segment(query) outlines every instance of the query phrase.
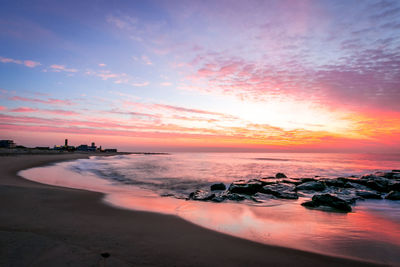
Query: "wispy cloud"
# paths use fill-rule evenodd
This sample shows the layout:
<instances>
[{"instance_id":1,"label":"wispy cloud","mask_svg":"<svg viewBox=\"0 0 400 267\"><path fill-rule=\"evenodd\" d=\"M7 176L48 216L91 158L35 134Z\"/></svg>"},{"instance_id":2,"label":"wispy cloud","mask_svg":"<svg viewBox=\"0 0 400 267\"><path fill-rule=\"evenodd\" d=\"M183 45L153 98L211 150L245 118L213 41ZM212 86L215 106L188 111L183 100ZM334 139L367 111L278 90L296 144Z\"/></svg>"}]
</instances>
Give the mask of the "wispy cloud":
<instances>
[{"instance_id":1,"label":"wispy cloud","mask_svg":"<svg viewBox=\"0 0 400 267\"><path fill-rule=\"evenodd\" d=\"M23 65L30 68L33 68L38 66L41 65L40 63L35 61L29 60L22 60L14 59L10 58L0 57L0 62L5 63L11 63Z\"/></svg>"},{"instance_id":2,"label":"wispy cloud","mask_svg":"<svg viewBox=\"0 0 400 267\"><path fill-rule=\"evenodd\" d=\"M152 61L145 55L142 55L141 58L143 62L147 65L153 65Z\"/></svg>"},{"instance_id":3,"label":"wispy cloud","mask_svg":"<svg viewBox=\"0 0 400 267\"><path fill-rule=\"evenodd\" d=\"M160 85L163 86L170 86L173 84L170 82L161 82Z\"/></svg>"},{"instance_id":4,"label":"wispy cloud","mask_svg":"<svg viewBox=\"0 0 400 267\"><path fill-rule=\"evenodd\" d=\"M39 110L36 108L24 107L20 107L18 108L12 109L9 111L14 112L19 112L23 113L28 112L35 112Z\"/></svg>"},{"instance_id":5,"label":"wispy cloud","mask_svg":"<svg viewBox=\"0 0 400 267\"><path fill-rule=\"evenodd\" d=\"M69 72L75 73L73 72L78 72L78 70L73 68L68 68L64 66L66 65L60 65L54 64L49 67L53 70L51 71L57 72L62 72L60 71Z\"/></svg>"},{"instance_id":6,"label":"wispy cloud","mask_svg":"<svg viewBox=\"0 0 400 267\"><path fill-rule=\"evenodd\" d=\"M56 109L42 109L27 107L18 107L20 108L11 109L10 112L25 113L36 113L34 112L45 114L57 115L68 116L72 116L79 115L79 113L72 111Z\"/></svg>"},{"instance_id":7,"label":"wispy cloud","mask_svg":"<svg viewBox=\"0 0 400 267\"><path fill-rule=\"evenodd\" d=\"M137 83L135 82L129 84L136 87L141 87L148 86L150 83L146 81L146 82Z\"/></svg>"},{"instance_id":8,"label":"wispy cloud","mask_svg":"<svg viewBox=\"0 0 400 267\"><path fill-rule=\"evenodd\" d=\"M74 104L72 102L68 100L64 100L52 98L45 99L31 98L16 96L14 96L8 99L15 101L31 102L36 103L40 103L54 105L70 105Z\"/></svg>"}]
</instances>

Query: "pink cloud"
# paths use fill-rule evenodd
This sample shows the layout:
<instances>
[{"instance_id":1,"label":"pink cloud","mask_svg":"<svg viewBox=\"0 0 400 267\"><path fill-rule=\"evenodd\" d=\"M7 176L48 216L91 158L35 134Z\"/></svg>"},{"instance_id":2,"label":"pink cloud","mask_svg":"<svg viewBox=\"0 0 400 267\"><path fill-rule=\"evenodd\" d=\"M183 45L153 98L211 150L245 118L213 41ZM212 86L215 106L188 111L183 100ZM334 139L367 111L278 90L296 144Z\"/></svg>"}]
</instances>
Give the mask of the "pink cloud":
<instances>
[{"instance_id":1,"label":"pink cloud","mask_svg":"<svg viewBox=\"0 0 400 267\"><path fill-rule=\"evenodd\" d=\"M35 61L29 60L23 60L25 61L20 60L16 60L16 59L0 57L0 62L5 63L9 63L22 64L26 66L26 67L33 68L37 66L42 65L40 63Z\"/></svg>"},{"instance_id":2,"label":"pink cloud","mask_svg":"<svg viewBox=\"0 0 400 267\"><path fill-rule=\"evenodd\" d=\"M79 115L79 113L77 112L64 110L54 109L55 110L51 109L42 109L44 110L39 110L39 112L44 113L57 115L72 116Z\"/></svg>"},{"instance_id":3,"label":"pink cloud","mask_svg":"<svg viewBox=\"0 0 400 267\"><path fill-rule=\"evenodd\" d=\"M23 112L21 113L30 112L35 112L39 110L35 108L25 107L18 107L20 108L16 108L9 111L14 112Z\"/></svg>"},{"instance_id":4,"label":"pink cloud","mask_svg":"<svg viewBox=\"0 0 400 267\"><path fill-rule=\"evenodd\" d=\"M120 75L113 73L100 73L96 75L104 80L106 80L114 78L118 78Z\"/></svg>"},{"instance_id":5,"label":"pink cloud","mask_svg":"<svg viewBox=\"0 0 400 267\"><path fill-rule=\"evenodd\" d=\"M0 106L0 111L8 109L4 106Z\"/></svg>"},{"instance_id":6,"label":"pink cloud","mask_svg":"<svg viewBox=\"0 0 400 267\"><path fill-rule=\"evenodd\" d=\"M19 64L23 64L23 62L21 60L17 60L9 58L0 57L0 62L5 63L12 63Z\"/></svg>"},{"instance_id":7,"label":"pink cloud","mask_svg":"<svg viewBox=\"0 0 400 267\"><path fill-rule=\"evenodd\" d=\"M170 86L173 84L169 82L163 82L159 84L162 86Z\"/></svg>"},{"instance_id":8,"label":"pink cloud","mask_svg":"<svg viewBox=\"0 0 400 267\"><path fill-rule=\"evenodd\" d=\"M149 85L150 83L146 81L147 82L135 83L131 83L132 86L139 87L143 87Z\"/></svg>"},{"instance_id":9,"label":"pink cloud","mask_svg":"<svg viewBox=\"0 0 400 267\"><path fill-rule=\"evenodd\" d=\"M15 101L22 101L27 102L40 103L54 105L72 105L72 103L68 100L63 100L59 99L49 98L46 100L39 99L33 98L29 98L17 96L13 96L15 97L11 97L10 100Z\"/></svg>"},{"instance_id":10,"label":"pink cloud","mask_svg":"<svg viewBox=\"0 0 400 267\"><path fill-rule=\"evenodd\" d=\"M153 107L158 108L169 110L177 112L181 112L196 113L200 114L217 115L225 115L221 113L220 113L203 110L197 109L188 108L177 106L170 105L164 104L152 104Z\"/></svg>"},{"instance_id":11,"label":"pink cloud","mask_svg":"<svg viewBox=\"0 0 400 267\"><path fill-rule=\"evenodd\" d=\"M37 66L42 65L38 62L37 62L29 60L25 60L24 63L24 65L28 67L33 68Z\"/></svg>"},{"instance_id":12,"label":"pink cloud","mask_svg":"<svg viewBox=\"0 0 400 267\"><path fill-rule=\"evenodd\" d=\"M66 116L70 116L79 115L79 113L72 111L63 110L55 109L42 109L26 107L18 107L20 108L11 109L10 112L26 113L29 112L36 112L44 114L61 115Z\"/></svg>"},{"instance_id":13,"label":"pink cloud","mask_svg":"<svg viewBox=\"0 0 400 267\"><path fill-rule=\"evenodd\" d=\"M76 72L79 70L72 68L67 68L63 65L60 65L54 64L49 67L55 72L59 72L61 71L68 72Z\"/></svg>"}]
</instances>

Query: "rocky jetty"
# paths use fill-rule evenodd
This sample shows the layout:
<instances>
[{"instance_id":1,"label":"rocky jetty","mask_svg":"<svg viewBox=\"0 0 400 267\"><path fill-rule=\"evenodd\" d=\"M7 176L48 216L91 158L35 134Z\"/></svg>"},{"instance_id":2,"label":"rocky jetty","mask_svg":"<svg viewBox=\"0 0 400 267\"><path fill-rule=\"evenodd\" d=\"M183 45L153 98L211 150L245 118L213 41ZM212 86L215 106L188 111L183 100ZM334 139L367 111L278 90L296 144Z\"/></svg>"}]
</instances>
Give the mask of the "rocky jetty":
<instances>
[{"instance_id":1,"label":"rocky jetty","mask_svg":"<svg viewBox=\"0 0 400 267\"><path fill-rule=\"evenodd\" d=\"M357 200L372 199L377 199L400 200L400 170L394 170L390 172L378 172L359 177L353 176L348 177L328 178L317 177L315 178L289 178L283 173L278 173L274 176L257 179L235 181L230 184L228 189L224 183L216 183L211 185L209 190L197 190L189 194L188 200L207 201L219 202L228 201L245 201L264 202L270 199L290 199L295 200L300 197L306 201L301 204L308 208L346 212L352 211L351 205L355 205Z\"/></svg>"}]
</instances>

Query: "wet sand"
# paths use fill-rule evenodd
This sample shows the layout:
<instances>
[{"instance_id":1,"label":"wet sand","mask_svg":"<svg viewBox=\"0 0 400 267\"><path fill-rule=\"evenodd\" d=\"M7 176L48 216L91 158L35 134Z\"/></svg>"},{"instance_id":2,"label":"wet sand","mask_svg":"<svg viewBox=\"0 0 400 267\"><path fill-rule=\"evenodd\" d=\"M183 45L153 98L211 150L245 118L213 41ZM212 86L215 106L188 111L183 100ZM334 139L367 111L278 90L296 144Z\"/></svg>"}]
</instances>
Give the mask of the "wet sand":
<instances>
[{"instance_id":1,"label":"wet sand","mask_svg":"<svg viewBox=\"0 0 400 267\"><path fill-rule=\"evenodd\" d=\"M107 266L262 266L366 266L374 264L310 253L286 248L265 245L226 235L199 227L175 216L120 209L105 205L101 200L104 194L82 190L63 188L41 184L26 180L17 175L17 171L60 161L87 158L87 154L71 154L54 155L34 155L0 156L0 266L103 266L105 262ZM111 256L104 261L100 253L108 252Z\"/></svg>"}]
</instances>

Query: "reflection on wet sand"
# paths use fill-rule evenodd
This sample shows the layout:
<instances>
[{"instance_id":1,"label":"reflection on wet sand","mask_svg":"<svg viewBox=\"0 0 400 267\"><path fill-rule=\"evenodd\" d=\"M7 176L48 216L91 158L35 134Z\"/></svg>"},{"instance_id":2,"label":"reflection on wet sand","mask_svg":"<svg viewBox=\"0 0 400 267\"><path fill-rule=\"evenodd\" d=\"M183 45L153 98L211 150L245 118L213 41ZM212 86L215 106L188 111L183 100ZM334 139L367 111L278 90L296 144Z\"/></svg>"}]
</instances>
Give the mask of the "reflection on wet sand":
<instances>
[{"instance_id":1,"label":"reflection on wet sand","mask_svg":"<svg viewBox=\"0 0 400 267\"><path fill-rule=\"evenodd\" d=\"M187 201L170 198L162 198L154 196L144 196L144 192L133 195L116 194L107 196L105 201L114 205L131 209L174 214L201 226L218 231L263 243L295 248L326 254L365 259L388 263L400 263L399 257L400 253L400 214L397 214L397 221L378 216L368 209L368 203L364 203L352 213L333 213L307 209L299 205L298 201L284 201L272 200L272 205L267 207L263 206L252 206L234 203L218 203ZM391 206L387 203L381 203L383 209Z\"/></svg>"}]
</instances>

